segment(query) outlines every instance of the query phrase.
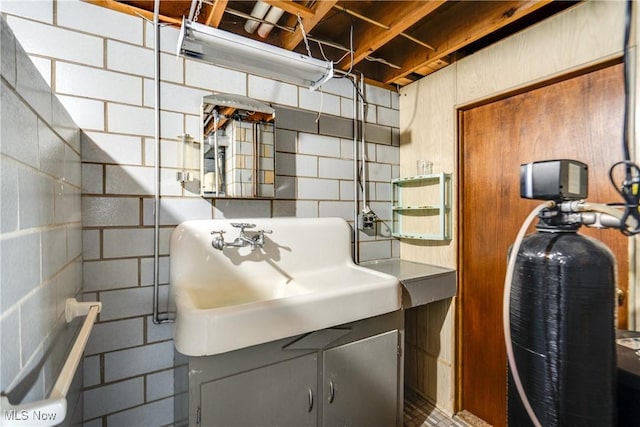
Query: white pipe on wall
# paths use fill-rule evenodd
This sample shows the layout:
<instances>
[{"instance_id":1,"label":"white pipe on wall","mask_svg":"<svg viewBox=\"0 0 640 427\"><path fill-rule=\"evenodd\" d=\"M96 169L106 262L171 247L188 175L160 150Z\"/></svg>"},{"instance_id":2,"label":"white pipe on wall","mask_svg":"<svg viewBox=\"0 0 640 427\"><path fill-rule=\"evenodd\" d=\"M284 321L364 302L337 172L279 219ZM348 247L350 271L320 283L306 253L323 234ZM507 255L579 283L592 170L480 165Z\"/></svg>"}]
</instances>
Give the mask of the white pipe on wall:
<instances>
[{"instance_id":1,"label":"white pipe on wall","mask_svg":"<svg viewBox=\"0 0 640 427\"><path fill-rule=\"evenodd\" d=\"M358 185L359 181L358 172L358 108L357 110L358 102L358 97L357 78L354 76L347 75L346 78L353 78L353 162L354 184L354 220L353 227L354 235L353 239L354 243L354 262L359 264L359 237L358 218L359 214L358 203L359 200L358 195Z\"/></svg>"},{"instance_id":2,"label":"white pipe on wall","mask_svg":"<svg viewBox=\"0 0 640 427\"><path fill-rule=\"evenodd\" d=\"M362 198L362 210L368 210L367 195L367 182L366 159L365 122L366 124L366 109L367 105L365 97L365 85L364 74L361 74L359 84L360 93L359 102L361 118L361 127L360 131L361 147L361 165L362 169L361 176Z\"/></svg>"},{"instance_id":3,"label":"white pipe on wall","mask_svg":"<svg viewBox=\"0 0 640 427\"><path fill-rule=\"evenodd\" d=\"M154 0L154 15L153 19L154 31L154 74L155 96L154 115L155 119L154 140L154 175L155 179L154 188L154 263L153 286L153 320L154 324L160 324L170 321L167 313L159 314L159 240L160 210L160 124L161 117L160 112L160 31L159 12L160 0Z\"/></svg>"}]
</instances>

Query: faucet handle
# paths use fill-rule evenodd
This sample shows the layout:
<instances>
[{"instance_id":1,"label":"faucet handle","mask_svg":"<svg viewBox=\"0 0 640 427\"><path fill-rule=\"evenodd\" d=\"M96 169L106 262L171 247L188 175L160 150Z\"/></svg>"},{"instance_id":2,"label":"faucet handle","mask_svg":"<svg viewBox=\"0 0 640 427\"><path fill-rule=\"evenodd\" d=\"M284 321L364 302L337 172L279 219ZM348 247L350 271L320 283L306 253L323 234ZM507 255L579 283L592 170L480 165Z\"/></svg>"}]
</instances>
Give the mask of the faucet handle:
<instances>
[{"instance_id":1,"label":"faucet handle","mask_svg":"<svg viewBox=\"0 0 640 427\"><path fill-rule=\"evenodd\" d=\"M213 238L213 239L211 243L214 248L219 250L223 250L226 245L223 235L226 232L223 230L214 230L209 233L212 235L218 235Z\"/></svg>"},{"instance_id":2,"label":"faucet handle","mask_svg":"<svg viewBox=\"0 0 640 427\"><path fill-rule=\"evenodd\" d=\"M271 230L259 230L257 231L261 234L271 234L274 232Z\"/></svg>"},{"instance_id":3,"label":"faucet handle","mask_svg":"<svg viewBox=\"0 0 640 427\"><path fill-rule=\"evenodd\" d=\"M240 228L242 232L245 228L255 228L256 226L256 224L246 223L230 223L231 226L236 228Z\"/></svg>"}]
</instances>

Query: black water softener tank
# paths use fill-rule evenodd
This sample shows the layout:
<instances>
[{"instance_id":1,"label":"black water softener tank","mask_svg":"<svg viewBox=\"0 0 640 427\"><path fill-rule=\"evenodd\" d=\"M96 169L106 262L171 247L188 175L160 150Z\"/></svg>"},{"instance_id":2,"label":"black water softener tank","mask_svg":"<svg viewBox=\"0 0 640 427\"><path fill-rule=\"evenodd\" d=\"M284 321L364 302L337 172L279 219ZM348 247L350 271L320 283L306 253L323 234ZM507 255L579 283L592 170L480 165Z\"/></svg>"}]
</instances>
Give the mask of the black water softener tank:
<instances>
[{"instance_id":1,"label":"black water softener tank","mask_svg":"<svg viewBox=\"0 0 640 427\"><path fill-rule=\"evenodd\" d=\"M541 221L537 232L524 238L517 258L512 285L510 318L512 341L517 369L529 402L543 427L563 426L572 427L586 426L603 427L616 425L615 389L616 367L614 312L615 268L614 259L609 249L601 242L577 233L578 225L548 225ZM511 427L524 427L533 425L524 407L509 372L508 399L508 422Z\"/></svg>"}]
</instances>

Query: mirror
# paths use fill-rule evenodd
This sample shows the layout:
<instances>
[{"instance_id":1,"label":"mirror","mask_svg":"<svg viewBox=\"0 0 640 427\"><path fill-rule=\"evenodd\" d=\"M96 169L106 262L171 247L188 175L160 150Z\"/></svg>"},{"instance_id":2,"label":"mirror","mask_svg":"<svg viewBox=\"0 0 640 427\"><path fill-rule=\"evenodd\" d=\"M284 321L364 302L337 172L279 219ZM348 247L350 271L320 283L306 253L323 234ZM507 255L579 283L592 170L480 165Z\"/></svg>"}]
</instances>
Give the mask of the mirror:
<instances>
[{"instance_id":1,"label":"mirror","mask_svg":"<svg viewBox=\"0 0 640 427\"><path fill-rule=\"evenodd\" d=\"M201 109L202 136L201 181L201 194L208 197L259 198L273 198L275 194L275 111L271 106L240 95L220 94L216 93L204 97Z\"/></svg>"}]
</instances>

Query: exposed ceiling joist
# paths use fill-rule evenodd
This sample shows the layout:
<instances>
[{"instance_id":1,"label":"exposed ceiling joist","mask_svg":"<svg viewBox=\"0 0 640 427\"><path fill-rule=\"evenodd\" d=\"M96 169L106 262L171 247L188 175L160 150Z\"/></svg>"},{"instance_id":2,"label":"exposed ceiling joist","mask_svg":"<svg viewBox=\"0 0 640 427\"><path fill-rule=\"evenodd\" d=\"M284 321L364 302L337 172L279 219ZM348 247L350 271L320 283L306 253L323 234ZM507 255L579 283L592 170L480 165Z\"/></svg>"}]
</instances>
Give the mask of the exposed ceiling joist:
<instances>
[{"instance_id":1,"label":"exposed ceiling joist","mask_svg":"<svg viewBox=\"0 0 640 427\"><path fill-rule=\"evenodd\" d=\"M384 5L379 4L374 6L375 10L369 11L369 18L386 26L386 29L376 25L366 26L359 26L354 35L354 51L353 60L346 58L342 67L344 69L349 69L351 65L359 63L372 53L380 48L444 4L446 0L421 1L420 0L411 2L390 2L390 4Z\"/></svg>"},{"instance_id":2,"label":"exposed ceiling joist","mask_svg":"<svg viewBox=\"0 0 640 427\"><path fill-rule=\"evenodd\" d=\"M415 35L418 39L428 39L436 51L418 47L409 55L395 59L400 66L399 70L388 69L384 74L383 81L388 84L396 84L399 80L415 71L438 61L489 34L550 3L553 0L527 1L511 1L481 2L460 2L456 7L461 10L467 9L465 14L450 13L457 19L442 20L430 27L419 30Z\"/></svg>"},{"instance_id":3,"label":"exposed ceiling joist","mask_svg":"<svg viewBox=\"0 0 640 427\"><path fill-rule=\"evenodd\" d=\"M300 15L304 19L314 18L315 12L299 3L297 3L291 0L262 0L263 2L268 4L279 8L295 16Z\"/></svg>"},{"instance_id":4,"label":"exposed ceiling joist","mask_svg":"<svg viewBox=\"0 0 640 427\"><path fill-rule=\"evenodd\" d=\"M206 19L205 24L216 28L219 27L221 21L225 10L227 6L228 0L214 0Z\"/></svg>"},{"instance_id":5,"label":"exposed ceiling joist","mask_svg":"<svg viewBox=\"0 0 640 427\"><path fill-rule=\"evenodd\" d=\"M325 0L316 2L313 11L313 16L309 18L302 18L302 22L305 32L310 32L324 17L332 8L335 3L337 3L337 0ZM295 49L299 43L303 41L303 35L301 29L297 28L295 32L291 33L282 33L280 40L280 46L286 49L291 50Z\"/></svg>"},{"instance_id":6,"label":"exposed ceiling joist","mask_svg":"<svg viewBox=\"0 0 640 427\"><path fill-rule=\"evenodd\" d=\"M363 74L368 81L385 87L405 85L440 69L474 51L497 41L576 4L578 0L371 0L348 1L328 0L261 0L265 4L282 9L284 13L268 36L247 33L244 28L257 0L161 0L160 5L160 22L180 27L183 16L188 16L191 10L200 10L197 22L240 35L256 39L291 50L307 53L307 47L316 58L325 56L335 61L335 68ZM149 20L153 20L154 0L85 0L85 1ZM301 45L304 39L302 28L313 43L306 46ZM271 25L272 21L254 19L259 22Z\"/></svg>"}]
</instances>

